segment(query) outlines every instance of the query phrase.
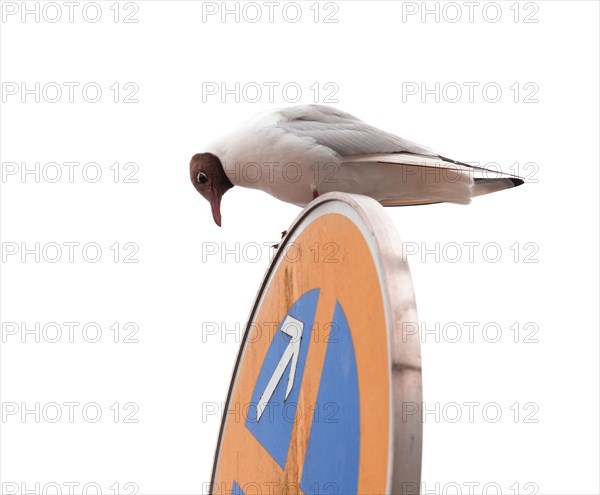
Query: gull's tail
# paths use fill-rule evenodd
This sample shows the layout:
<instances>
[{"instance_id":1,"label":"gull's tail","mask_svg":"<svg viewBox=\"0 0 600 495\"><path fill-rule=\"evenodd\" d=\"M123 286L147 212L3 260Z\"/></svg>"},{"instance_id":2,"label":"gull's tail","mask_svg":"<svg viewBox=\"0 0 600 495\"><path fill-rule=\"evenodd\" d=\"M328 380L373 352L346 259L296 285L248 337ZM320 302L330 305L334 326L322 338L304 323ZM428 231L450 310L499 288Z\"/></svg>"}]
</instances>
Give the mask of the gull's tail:
<instances>
[{"instance_id":1,"label":"gull's tail","mask_svg":"<svg viewBox=\"0 0 600 495\"><path fill-rule=\"evenodd\" d=\"M441 156L429 156L403 153L345 156L342 165L353 182L355 191L375 198L384 206L414 205L447 202L461 204L469 204L472 197L478 196L518 186L525 182L520 178L505 173L451 160ZM355 190L362 186L366 191Z\"/></svg>"},{"instance_id":2,"label":"gull's tail","mask_svg":"<svg viewBox=\"0 0 600 495\"><path fill-rule=\"evenodd\" d=\"M473 197L499 191L510 188L516 187L524 183L524 180L516 176L476 166L461 162L438 155L439 158L448 163L473 171L473 180L472 195Z\"/></svg>"},{"instance_id":3,"label":"gull's tail","mask_svg":"<svg viewBox=\"0 0 600 495\"><path fill-rule=\"evenodd\" d=\"M507 178L474 178L474 182L472 190L472 195L473 197L503 190L518 186L524 183L523 179L516 177L509 177Z\"/></svg>"}]
</instances>

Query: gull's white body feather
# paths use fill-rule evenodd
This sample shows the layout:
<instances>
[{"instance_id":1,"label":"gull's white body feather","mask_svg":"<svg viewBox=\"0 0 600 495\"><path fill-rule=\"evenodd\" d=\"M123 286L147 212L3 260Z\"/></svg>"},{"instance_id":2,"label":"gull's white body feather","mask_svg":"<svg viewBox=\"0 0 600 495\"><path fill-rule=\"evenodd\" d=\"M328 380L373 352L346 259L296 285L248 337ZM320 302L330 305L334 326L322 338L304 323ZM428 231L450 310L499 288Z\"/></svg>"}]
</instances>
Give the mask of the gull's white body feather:
<instances>
[{"instance_id":1,"label":"gull's white body feather","mask_svg":"<svg viewBox=\"0 0 600 495\"><path fill-rule=\"evenodd\" d=\"M301 206L307 205L313 198L315 192L321 194L332 191L348 192L370 196L386 206L408 205L444 202L468 204L471 197L511 187L518 184L508 175L446 160L430 149L375 128L352 116L334 108L320 105L301 105L284 109L261 113L228 135L215 142L206 151L218 156L230 181L235 185L262 190L281 200Z\"/></svg>"}]
</instances>

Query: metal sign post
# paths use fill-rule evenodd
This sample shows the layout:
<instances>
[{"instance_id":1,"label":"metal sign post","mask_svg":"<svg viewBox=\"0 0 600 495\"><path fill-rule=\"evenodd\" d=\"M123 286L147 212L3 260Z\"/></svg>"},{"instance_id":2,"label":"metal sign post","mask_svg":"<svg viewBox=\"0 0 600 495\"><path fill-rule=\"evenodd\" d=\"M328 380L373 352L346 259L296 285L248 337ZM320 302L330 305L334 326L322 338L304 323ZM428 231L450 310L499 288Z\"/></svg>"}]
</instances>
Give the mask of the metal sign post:
<instances>
[{"instance_id":1,"label":"metal sign post","mask_svg":"<svg viewBox=\"0 0 600 495\"><path fill-rule=\"evenodd\" d=\"M399 238L383 207L368 197L330 192L310 203L291 226L264 278L248 322L232 378L213 467L211 494L258 494L419 494L421 466L421 365L417 318L412 282Z\"/></svg>"}]
</instances>

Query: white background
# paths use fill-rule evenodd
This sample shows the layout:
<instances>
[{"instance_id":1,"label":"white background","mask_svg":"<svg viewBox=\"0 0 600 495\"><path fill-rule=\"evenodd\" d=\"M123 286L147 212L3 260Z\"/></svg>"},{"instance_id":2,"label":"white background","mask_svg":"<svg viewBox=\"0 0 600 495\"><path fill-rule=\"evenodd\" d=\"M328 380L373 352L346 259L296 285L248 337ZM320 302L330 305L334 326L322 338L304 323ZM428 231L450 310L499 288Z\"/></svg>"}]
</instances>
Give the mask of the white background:
<instances>
[{"instance_id":1,"label":"white background","mask_svg":"<svg viewBox=\"0 0 600 495\"><path fill-rule=\"evenodd\" d=\"M101 15L81 1L69 23L68 5L57 2L63 16L55 23L56 8L37 2L40 15L21 18L22 2L3 2L0 73L3 84L1 128L2 340L1 363L2 436L0 469L4 492L41 489L55 482L68 494L67 482L98 484L104 493L133 493L127 482L144 494L200 494L210 476L220 419L202 412L225 399L241 331L270 258L268 245L256 254L255 244L273 243L301 210L257 191L234 188L223 199L223 229L214 225L208 205L189 184L188 159L209 141L261 110L291 104L295 93L281 94L284 83L302 90L301 103L323 103L334 87L334 105L380 127L464 161L499 164L504 170L528 175L528 185L475 200L470 206L444 205L387 209L404 241L419 252L409 258L422 325L429 330L422 338L425 416L422 487L432 493L481 493L485 483L506 493L598 494L598 34L598 2L504 2L474 6L470 23L467 3L426 4L440 13L422 16L422 3L372 2L300 3L300 21L294 7L275 6L271 23L267 4L258 3L263 18L253 24L257 11L238 3L240 18L219 12L204 19L202 2L139 1L128 5L100 2ZM203 95L203 83L260 84L265 92L256 102L244 101L244 95ZM24 334L14 323L34 328L36 323L60 322L63 338L52 344L53 333ZM37 263L32 253L22 262L20 248L61 244L63 257L55 264L50 246ZM136 183L114 182L112 164L137 163ZM88 322L96 322L103 331L98 343L87 343L80 329ZM403 82L440 89L441 96L403 93ZM98 103L86 102L80 89L91 81L103 89ZM80 174L85 163L98 162L103 176L94 184ZM98 242L103 254L97 263L85 261L80 247ZM95 424L81 413L87 403L97 403L103 415ZM123 323L138 324L137 343L124 343ZM502 332L496 344L480 329L490 322ZM41 95L21 95L21 82L32 88L39 82ZM51 183L56 171L44 165L56 161L64 171L61 180ZM49 82L64 88L58 103L47 101L55 97ZM64 162L79 162L72 184ZM264 82L280 83L271 102ZM60 403L63 417L52 424L56 411L45 404ZM72 344L64 322L78 322ZM21 176L22 162L42 175ZM207 322L233 330L211 334ZM471 422L464 402L478 402ZM65 242L77 242L71 264ZM135 243L137 263L124 263ZM66 82L79 83L70 102ZM70 422L66 402L79 403ZM136 104L122 101L137 86ZM109 325L122 325L118 344ZM463 89L463 97L451 103L456 85ZM479 325L470 339L465 321ZM22 415L23 406L34 410L37 402L41 412ZM503 415L496 423L490 420L498 406ZM522 328L516 344L510 326ZM477 243L470 263L467 243ZM477 83L471 100L466 83ZM457 326L464 334L454 344Z\"/></svg>"}]
</instances>

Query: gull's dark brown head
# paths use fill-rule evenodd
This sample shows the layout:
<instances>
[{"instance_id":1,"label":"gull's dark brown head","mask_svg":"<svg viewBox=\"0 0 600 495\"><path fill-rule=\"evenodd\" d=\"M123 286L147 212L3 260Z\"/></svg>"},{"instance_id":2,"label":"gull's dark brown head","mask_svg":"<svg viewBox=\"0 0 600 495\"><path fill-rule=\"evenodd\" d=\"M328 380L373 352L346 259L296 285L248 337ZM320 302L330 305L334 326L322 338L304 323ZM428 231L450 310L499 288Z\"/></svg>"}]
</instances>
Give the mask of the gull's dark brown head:
<instances>
[{"instance_id":1,"label":"gull's dark brown head","mask_svg":"<svg viewBox=\"0 0 600 495\"><path fill-rule=\"evenodd\" d=\"M218 157L210 153L200 153L194 155L190 162L190 178L196 190L210 203L214 220L217 225L221 227L221 219L220 204L223 194L228 190L234 186L225 173L223 166Z\"/></svg>"}]
</instances>

